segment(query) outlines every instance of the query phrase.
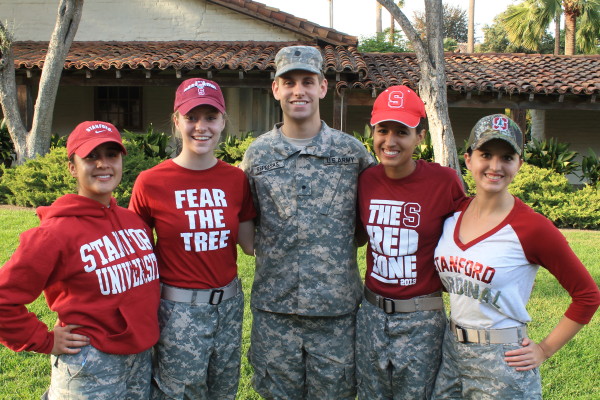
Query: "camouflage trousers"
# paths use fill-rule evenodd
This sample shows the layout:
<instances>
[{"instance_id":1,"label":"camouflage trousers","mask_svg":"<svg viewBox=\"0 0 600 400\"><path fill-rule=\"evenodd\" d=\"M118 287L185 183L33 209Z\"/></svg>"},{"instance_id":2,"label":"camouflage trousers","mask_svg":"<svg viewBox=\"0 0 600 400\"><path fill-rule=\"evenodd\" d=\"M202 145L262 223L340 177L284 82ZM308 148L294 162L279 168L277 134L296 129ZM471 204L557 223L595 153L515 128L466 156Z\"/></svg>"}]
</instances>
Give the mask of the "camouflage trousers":
<instances>
[{"instance_id":1,"label":"camouflage trousers","mask_svg":"<svg viewBox=\"0 0 600 400\"><path fill-rule=\"evenodd\" d=\"M529 400L541 399L541 381L538 368L527 371L517 371L504 361L504 353L520 347L519 343L505 344L489 344L461 343L457 341L455 335L447 329L444 338L442 364L439 371L434 390L434 399L465 399L490 400L494 399Z\"/></svg>"},{"instance_id":2,"label":"camouflage trousers","mask_svg":"<svg viewBox=\"0 0 600 400\"><path fill-rule=\"evenodd\" d=\"M362 400L391 399L426 399L430 397L441 360L442 343L446 318L443 310L387 314L381 309L364 300L357 314L357 332L356 355L358 390L358 397Z\"/></svg>"},{"instance_id":3,"label":"camouflage trousers","mask_svg":"<svg viewBox=\"0 0 600 400\"><path fill-rule=\"evenodd\" d=\"M58 400L114 400L118 399L129 400L145 400L149 398L150 390L151 364L151 350L131 355L118 355L104 353L89 345L81 348L80 352L76 354L64 354L57 356L51 356L51 384L47 392L43 395L41 399Z\"/></svg>"},{"instance_id":4,"label":"camouflage trousers","mask_svg":"<svg viewBox=\"0 0 600 400\"><path fill-rule=\"evenodd\" d=\"M329 317L313 317L274 313L253 309L253 320L250 349L248 353L249 360L254 369L252 384L255 390L265 399L291 400L306 399L324 400L355 399L356 392L355 385L354 345L355 313Z\"/></svg>"},{"instance_id":5,"label":"camouflage trousers","mask_svg":"<svg viewBox=\"0 0 600 400\"><path fill-rule=\"evenodd\" d=\"M182 303L161 299L159 310L159 322L161 329L161 336L154 350L154 364L152 394L151 399L234 399L238 389L241 359L241 340L244 300L243 293L239 292L236 296L222 301L219 305Z\"/></svg>"}]
</instances>

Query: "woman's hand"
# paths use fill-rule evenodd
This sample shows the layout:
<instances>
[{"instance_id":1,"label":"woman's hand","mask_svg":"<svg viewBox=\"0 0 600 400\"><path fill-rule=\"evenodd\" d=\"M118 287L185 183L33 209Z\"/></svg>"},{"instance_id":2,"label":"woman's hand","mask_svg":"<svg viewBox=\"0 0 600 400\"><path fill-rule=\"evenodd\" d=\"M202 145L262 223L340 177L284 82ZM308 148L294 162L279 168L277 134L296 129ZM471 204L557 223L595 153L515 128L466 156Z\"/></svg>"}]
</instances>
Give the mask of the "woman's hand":
<instances>
[{"instance_id":1,"label":"woman's hand","mask_svg":"<svg viewBox=\"0 0 600 400\"><path fill-rule=\"evenodd\" d=\"M505 352L505 360L510 367L515 367L516 371L525 371L533 369L540 366L545 360L549 358L540 344L536 343L528 338L524 338L521 344L522 348Z\"/></svg>"},{"instance_id":2,"label":"woman's hand","mask_svg":"<svg viewBox=\"0 0 600 400\"><path fill-rule=\"evenodd\" d=\"M71 330L82 327L79 325L68 325L62 326L58 319L54 327L54 343L51 354L55 355L66 354L76 354L80 352L80 348L90 344L90 339L83 335L72 333Z\"/></svg>"}]
</instances>

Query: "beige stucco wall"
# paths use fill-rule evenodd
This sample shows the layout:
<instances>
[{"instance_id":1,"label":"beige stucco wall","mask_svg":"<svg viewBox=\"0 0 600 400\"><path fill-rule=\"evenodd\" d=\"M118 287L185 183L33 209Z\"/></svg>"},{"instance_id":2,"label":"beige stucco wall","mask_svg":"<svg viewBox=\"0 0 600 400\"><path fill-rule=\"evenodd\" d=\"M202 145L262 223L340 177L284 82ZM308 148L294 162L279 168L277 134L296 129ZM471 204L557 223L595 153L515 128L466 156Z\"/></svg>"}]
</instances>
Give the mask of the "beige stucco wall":
<instances>
[{"instance_id":1,"label":"beige stucco wall","mask_svg":"<svg viewBox=\"0 0 600 400\"><path fill-rule=\"evenodd\" d=\"M89 0L84 3L82 18L75 39L77 41L161 41L184 40L254 41L290 41L306 39L305 37L244 15L224 7L208 3L202 0ZM48 41L54 27L58 8L58 0L1 0L0 5L0 17L13 31L16 40Z\"/></svg>"}]
</instances>

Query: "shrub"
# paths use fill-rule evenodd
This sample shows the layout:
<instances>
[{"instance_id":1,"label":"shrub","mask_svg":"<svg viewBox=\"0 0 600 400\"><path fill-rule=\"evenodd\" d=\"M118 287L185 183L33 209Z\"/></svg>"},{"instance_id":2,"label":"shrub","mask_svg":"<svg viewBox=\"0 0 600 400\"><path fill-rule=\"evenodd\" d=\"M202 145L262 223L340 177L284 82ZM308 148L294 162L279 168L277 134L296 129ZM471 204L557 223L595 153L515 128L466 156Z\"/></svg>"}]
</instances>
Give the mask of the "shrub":
<instances>
[{"instance_id":1,"label":"shrub","mask_svg":"<svg viewBox=\"0 0 600 400\"><path fill-rule=\"evenodd\" d=\"M597 186L600 178L600 159L595 153L592 149L588 149L588 155L583 157L581 165L581 172L580 181L587 180L588 184L592 186Z\"/></svg>"},{"instance_id":2,"label":"shrub","mask_svg":"<svg viewBox=\"0 0 600 400\"><path fill-rule=\"evenodd\" d=\"M353 130L353 135L356 139L360 141L369 153L377 160L378 159L374 151L373 144L373 138L371 132L371 127L366 123L364 129L362 133Z\"/></svg>"},{"instance_id":3,"label":"shrub","mask_svg":"<svg viewBox=\"0 0 600 400\"><path fill-rule=\"evenodd\" d=\"M58 146L45 155L27 161L21 165L11 168L2 167L3 173L0 183L0 194L6 203L20 206L33 207L50 204L57 198L65 194L74 192L76 188L74 180L68 170L66 149Z\"/></svg>"},{"instance_id":4,"label":"shrub","mask_svg":"<svg viewBox=\"0 0 600 400\"><path fill-rule=\"evenodd\" d=\"M240 137L228 134L225 138L219 145L215 152L216 157L232 165L238 165L242 160L247 149L255 139L253 136L253 132L248 132Z\"/></svg>"},{"instance_id":5,"label":"shrub","mask_svg":"<svg viewBox=\"0 0 600 400\"><path fill-rule=\"evenodd\" d=\"M509 187L511 193L522 200L536 211L545 216L560 228L595 229L600 229L600 191L591 186L587 186L580 190L573 188L566 177L549 169L545 169L524 163L516 177ZM468 189L468 194L472 196L475 192L475 184L470 172L464 176Z\"/></svg>"},{"instance_id":6,"label":"shrub","mask_svg":"<svg viewBox=\"0 0 600 400\"><path fill-rule=\"evenodd\" d=\"M145 133L137 133L125 130L123 132L123 137L132 142L143 150L144 154L148 157L158 157L164 159L170 156L174 149L170 146L171 140L171 136L163 132L155 132L152 124L151 123Z\"/></svg>"},{"instance_id":7,"label":"shrub","mask_svg":"<svg viewBox=\"0 0 600 400\"><path fill-rule=\"evenodd\" d=\"M53 147L48 154L27 161L21 165L11 168L3 167L4 174L0 181L0 202L10 204L29 207L48 205L64 194L77 192L76 182L70 174L67 167L67 156L65 147ZM123 176L120 184L115 190L113 194L119 205L127 207L135 180L141 171L152 167L164 159L159 157L147 157L141 147L125 138L124 143L128 153L123 160Z\"/></svg>"},{"instance_id":8,"label":"shrub","mask_svg":"<svg viewBox=\"0 0 600 400\"><path fill-rule=\"evenodd\" d=\"M14 146L4 119L0 120L0 163L9 168L12 163L15 152Z\"/></svg>"},{"instance_id":9,"label":"shrub","mask_svg":"<svg viewBox=\"0 0 600 400\"><path fill-rule=\"evenodd\" d=\"M581 166L573 160L579 154L575 151L569 151L569 143L560 143L552 137L548 140L540 141L535 139L526 144L524 151L524 160L528 163L542 168L551 169L561 174L566 175L573 172Z\"/></svg>"}]
</instances>

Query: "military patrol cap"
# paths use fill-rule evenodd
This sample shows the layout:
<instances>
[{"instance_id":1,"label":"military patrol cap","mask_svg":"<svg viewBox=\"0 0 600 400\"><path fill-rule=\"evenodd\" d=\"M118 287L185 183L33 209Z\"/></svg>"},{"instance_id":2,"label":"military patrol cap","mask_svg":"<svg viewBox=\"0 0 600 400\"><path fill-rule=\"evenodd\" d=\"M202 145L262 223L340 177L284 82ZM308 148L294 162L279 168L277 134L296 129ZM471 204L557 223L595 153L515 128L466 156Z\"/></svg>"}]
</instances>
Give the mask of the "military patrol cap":
<instances>
[{"instance_id":1,"label":"military patrol cap","mask_svg":"<svg viewBox=\"0 0 600 400\"><path fill-rule=\"evenodd\" d=\"M276 54L275 59L276 72L275 77L279 76L293 70L302 70L317 74L322 75L322 69L323 59L321 53L317 48L308 46L289 46L283 48Z\"/></svg>"},{"instance_id":2,"label":"military patrol cap","mask_svg":"<svg viewBox=\"0 0 600 400\"><path fill-rule=\"evenodd\" d=\"M483 117L477 122L471 131L467 146L473 150L477 149L487 142L494 139L500 139L506 141L514 148L515 152L521 155L523 147L523 137L521 129L514 121L503 114L496 114Z\"/></svg>"}]
</instances>

